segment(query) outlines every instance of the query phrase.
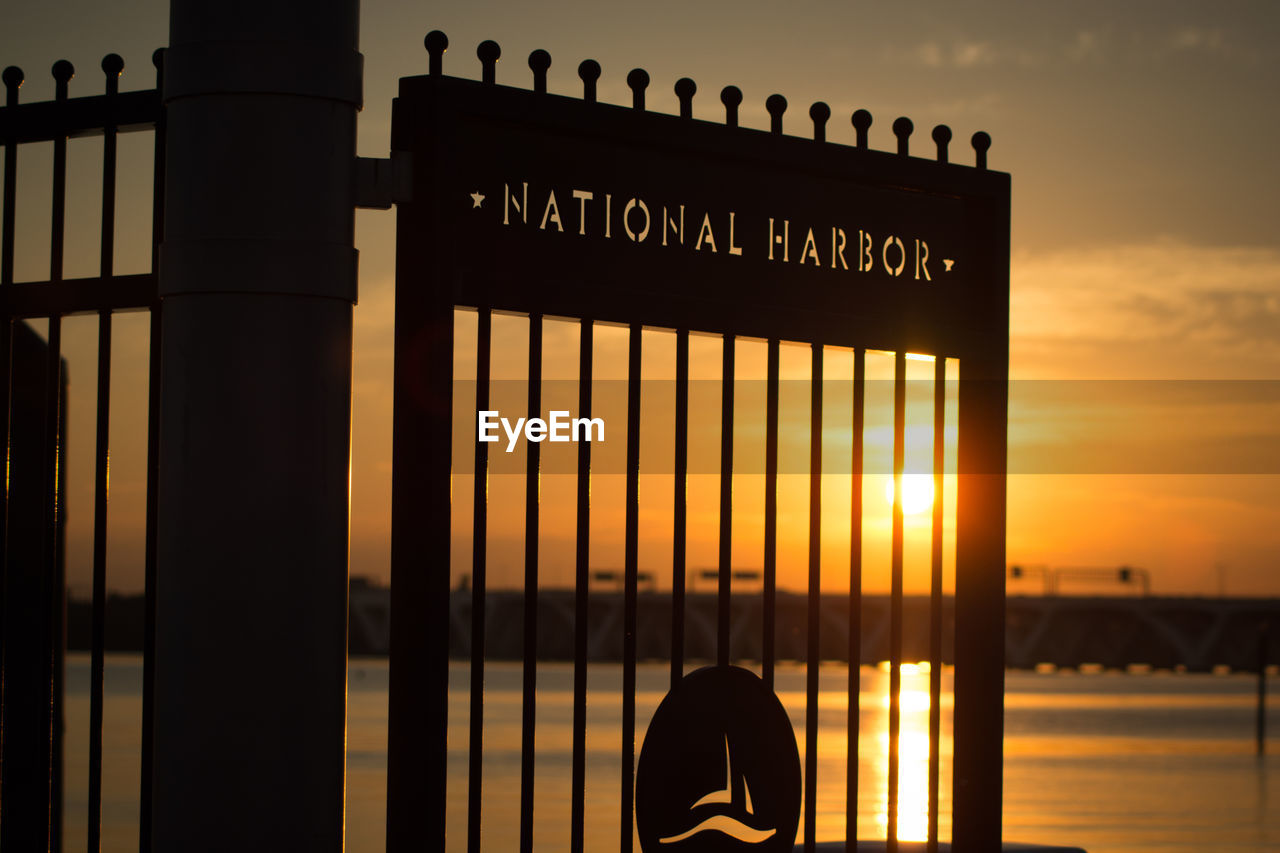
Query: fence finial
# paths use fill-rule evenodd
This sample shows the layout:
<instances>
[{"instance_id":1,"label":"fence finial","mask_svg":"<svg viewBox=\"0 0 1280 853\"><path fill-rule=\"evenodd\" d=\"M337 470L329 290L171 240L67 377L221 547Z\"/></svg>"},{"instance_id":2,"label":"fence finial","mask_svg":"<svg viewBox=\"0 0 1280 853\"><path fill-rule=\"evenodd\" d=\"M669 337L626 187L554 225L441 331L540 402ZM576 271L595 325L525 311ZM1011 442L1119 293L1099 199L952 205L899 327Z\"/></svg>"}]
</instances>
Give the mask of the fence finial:
<instances>
[{"instance_id":1,"label":"fence finial","mask_svg":"<svg viewBox=\"0 0 1280 853\"><path fill-rule=\"evenodd\" d=\"M644 69L636 68L631 71L626 78L626 82L633 92L633 109L645 110L645 91L650 82L650 78L648 74Z\"/></svg>"},{"instance_id":2,"label":"fence finial","mask_svg":"<svg viewBox=\"0 0 1280 853\"><path fill-rule=\"evenodd\" d=\"M581 62L578 67L578 75L583 82L584 90L584 100L589 103L595 103L597 99L597 82L603 72L600 65L596 60L588 59Z\"/></svg>"},{"instance_id":3,"label":"fence finial","mask_svg":"<svg viewBox=\"0 0 1280 853\"><path fill-rule=\"evenodd\" d=\"M51 69L52 75L55 80L55 99L59 100L63 100L67 98L69 80L73 78L74 74L74 67L71 62L64 59L56 61Z\"/></svg>"},{"instance_id":4,"label":"fence finial","mask_svg":"<svg viewBox=\"0 0 1280 853\"><path fill-rule=\"evenodd\" d=\"M859 109L852 114L851 119L851 123L855 129L856 133L856 147L861 150L866 150L868 147L869 129L873 122L872 114L868 111L864 109Z\"/></svg>"},{"instance_id":5,"label":"fence finial","mask_svg":"<svg viewBox=\"0 0 1280 853\"><path fill-rule=\"evenodd\" d=\"M492 40L486 40L477 45L477 55L482 64L482 82L486 84L494 84L496 79L496 65L501 53L501 49L497 42Z\"/></svg>"},{"instance_id":6,"label":"fence finial","mask_svg":"<svg viewBox=\"0 0 1280 853\"><path fill-rule=\"evenodd\" d=\"M722 88L720 98L726 110L726 125L730 127L737 127L739 122L738 111L743 99L743 94L737 86L730 85Z\"/></svg>"},{"instance_id":7,"label":"fence finial","mask_svg":"<svg viewBox=\"0 0 1280 853\"><path fill-rule=\"evenodd\" d=\"M830 117L831 113L830 107L824 102L819 101L811 105L809 113L814 125L814 140L818 142L825 142L825 127Z\"/></svg>"},{"instance_id":8,"label":"fence finial","mask_svg":"<svg viewBox=\"0 0 1280 853\"><path fill-rule=\"evenodd\" d=\"M2 79L6 89L6 106L15 106L18 101L18 91L25 78L24 72L18 66L7 66L0 76Z\"/></svg>"},{"instance_id":9,"label":"fence finial","mask_svg":"<svg viewBox=\"0 0 1280 853\"><path fill-rule=\"evenodd\" d=\"M162 47L154 50L151 57L152 63L156 70L156 86L157 90L163 91L163 77L164 61L166 49Z\"/></svg>"},{"instance_id":10,"label":"fence finial","mask_svg":"<svg viewBox=\"0 0 1280 853\"><path fill-rule=\"evenodd\" d=\"M544 49L536 49L529 55L528 64L534 75L534 92L541 94L545 94L547 90L547 73L552 62L550 54Z\"/></svg>"},{"instance_id":11,"label":"fence finial","mask_svg":"<svg viewBox=\"0 0 1280 853\"><path fill-rule=\"evenodd\" d=\"M123 59L120 55L113 53L109 53L103 57L101 64L101 68L108 77L118 77L122 72L125 64Z\"/></svg>"},{"instance_id":12,"label":"fence finial","mask_svg":"<svg viewBox=\"0 0 1280 853\"><path fill-rule=\"evenodd\" d=\"M976 167L979 169L987 169L987 154L992 142L991 138L986 132L980 131L972 135L971 143L976 153Z\"/></svg>"},{"instance_id":13,"label":"fence finial","mask_svg":"<svg viewBox=\"0 0 1280 853\"><path fill-rule=\"evenodd\" d=\"M445 33L439 30L432 30L424 37L424 46L429 55L429 66L428 71L431 76L441 76L443 72L443 55L447 50L449 41Z\"/></svg>"},{"instance_id":14,"label":"fence finial","mask_svg":"<svg viewBox=\"0 0 1280 853\"><path fill-rule=\"evenodd\" d=\"M680 102L680 117L684 119L688 119L692 118L692 101L697 89L695 81L687 77L682 77L675 83L674 90Z\"/></svg>"},{"instance_id":15,"label":"fence finial","mask_svg":"<svg viewBox=\"0 0 1280 853\"><path fill-rule=\"evenodd\" d=\"M125 64L122 57L114 53L109 53L101 60L101 67L105 75L105 92L109 95L114 95L118 93L119 79Z\"/></svg>"},{"instance_id":16,"label":"fence finial","mask_svg":"<svg viewBox=\"0 0 1280 853\"><path fill-rule=\"evenodd\" d=\"M909 155L909 139L914 129L914 125L910 119L906 117L900 117L892 124L892 129L898 141L898 154L904 156Z\"/></svg>"},{"instance_id":17,"label":"fence finial","mask_svg":"<svg viewBox=\"0 0 1280 853\"><path fill-rule=\"evenodd\" d=\"M787 108L787 102L784 96L780 94L774 94L767 97L765 106L771 117L771 132L777 134L781 134L783 129L783 114Z\"/></svg>"},{"instance_id":18,"label":"fence finial","mask_svg":"<svg viewBox=\"0 0 1280 853\"><path fill-rule=\"evenodd\" d=\"M936 144L937 148L937 161L941 163L948 163L948 145L952 138L952 130L945 124L936 125L932 132L932 138Z\"/></svg>"}]
</instances>

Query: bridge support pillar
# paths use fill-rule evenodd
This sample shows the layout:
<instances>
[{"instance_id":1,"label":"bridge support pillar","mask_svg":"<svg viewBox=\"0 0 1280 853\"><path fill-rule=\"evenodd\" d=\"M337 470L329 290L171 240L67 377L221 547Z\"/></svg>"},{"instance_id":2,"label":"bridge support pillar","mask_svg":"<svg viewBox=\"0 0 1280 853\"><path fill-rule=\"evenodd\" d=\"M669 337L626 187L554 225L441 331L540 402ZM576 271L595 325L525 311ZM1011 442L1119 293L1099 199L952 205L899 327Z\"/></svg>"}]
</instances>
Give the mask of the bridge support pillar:
<instances>
[{"instance_id":1,"label":"bridge support pillar","mask_svg":"<svg viewBox=\"0 0 1280 853\"><path fill-rule=\"evenodd\" d=\"M155 850L342 850L344 827L347 602L352 311L355 299L354 198L355 125L362 87L357 0L328 0L303 6L281 0L173 0L163 93L167 109L165 228L161 252L162 376L158 509L152 843Z\"/></svg>"}]
</instances>

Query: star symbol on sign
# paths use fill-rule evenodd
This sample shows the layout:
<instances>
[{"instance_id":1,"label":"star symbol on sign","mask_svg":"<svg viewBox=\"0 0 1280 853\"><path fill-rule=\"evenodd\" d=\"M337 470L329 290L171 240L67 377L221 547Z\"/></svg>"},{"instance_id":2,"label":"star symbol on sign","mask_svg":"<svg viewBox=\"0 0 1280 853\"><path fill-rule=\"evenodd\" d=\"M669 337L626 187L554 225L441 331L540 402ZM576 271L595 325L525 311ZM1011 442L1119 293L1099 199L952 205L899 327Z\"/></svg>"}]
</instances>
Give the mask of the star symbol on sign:
<instances>
[{"instance_id":1,"label":"star symbol on sign","mask_svg":"<svg viewBox=\"0 0 1280 853\"><path fill-rule=\"evenodd\" d=\"M473 208L480 208L486 196L477 191L470 194L473 204Z\"/></svg>"},{"instance_id":2,"label":"star symbol on sign","mask_svg":"<svg viewBox=\"0 0 1280 853\"><path fill-rule=\"evenodd\" d=\"M950 272L955 262L954 260L950 259L944 259L945 271Z\"/></svg>"}]
</instances>

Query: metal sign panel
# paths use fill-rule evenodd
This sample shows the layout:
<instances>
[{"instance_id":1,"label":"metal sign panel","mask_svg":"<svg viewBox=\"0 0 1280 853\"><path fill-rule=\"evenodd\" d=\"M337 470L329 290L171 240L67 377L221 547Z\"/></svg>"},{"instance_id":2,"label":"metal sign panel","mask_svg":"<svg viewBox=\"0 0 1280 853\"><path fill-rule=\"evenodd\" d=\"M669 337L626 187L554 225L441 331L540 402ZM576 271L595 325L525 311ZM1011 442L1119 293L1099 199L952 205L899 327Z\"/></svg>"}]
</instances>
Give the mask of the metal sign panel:
<instances>
[{"instance_id":1,"label":"metal sign panel","mask_svg":"<svg viewBox=\"0 0 1280 853\"><path fill-rule=\"evenodd\" d=\"M1008 175L973 168L450 78L417 77L402 80L394 149L412 150L416 200L400 207L412 245L400 245L401 261L438 264L446 280L401 272L408 287L445 286L452 303L740 335L964 357L1007 335L1006 304Z\"/></svg>"}]
</instances>

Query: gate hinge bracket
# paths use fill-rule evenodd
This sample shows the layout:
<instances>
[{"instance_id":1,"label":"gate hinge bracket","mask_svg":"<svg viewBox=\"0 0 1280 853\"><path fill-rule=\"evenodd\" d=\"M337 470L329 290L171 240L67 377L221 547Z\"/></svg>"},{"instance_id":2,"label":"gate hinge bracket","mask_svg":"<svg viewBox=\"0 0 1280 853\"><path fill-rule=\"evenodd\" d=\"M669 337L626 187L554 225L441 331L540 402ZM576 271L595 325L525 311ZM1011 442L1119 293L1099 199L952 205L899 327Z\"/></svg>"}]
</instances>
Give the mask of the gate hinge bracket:
<instances>
[{"instance_id":1,"label":"gate hinge bracket","mask_svg":"<svg viewBox=\"0 0 1280 853\"><path fill-rule=\"evenodd\" d=\"M395 203L411 201L411 153L402 151L392 151L390 159L357 157L355 163L355 207L368 209L388 209Z\"/></svg>"}]
</instances>

